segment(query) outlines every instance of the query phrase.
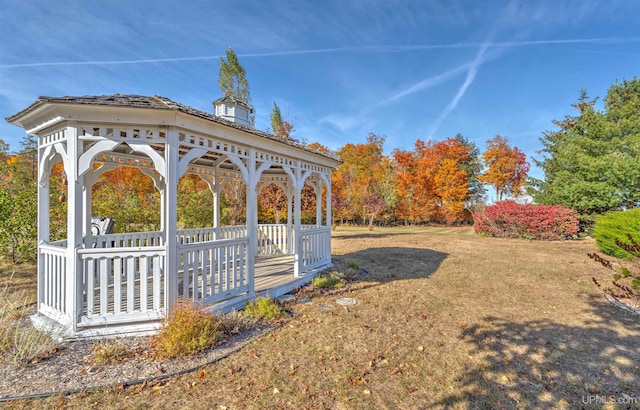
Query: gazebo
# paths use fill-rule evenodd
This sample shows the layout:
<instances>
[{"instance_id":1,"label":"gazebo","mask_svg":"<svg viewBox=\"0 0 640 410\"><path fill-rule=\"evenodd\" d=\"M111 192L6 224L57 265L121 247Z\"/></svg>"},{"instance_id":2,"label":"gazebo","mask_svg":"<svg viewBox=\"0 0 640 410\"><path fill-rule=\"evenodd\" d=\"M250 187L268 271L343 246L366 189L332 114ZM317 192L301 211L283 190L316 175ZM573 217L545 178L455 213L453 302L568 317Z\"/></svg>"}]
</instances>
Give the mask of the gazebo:
<instances>
[{"instance_id":1,"label":"gazebo","mask_svg":"<svg viewBox=\"0 0 640 410\"><path fill-rule=\"evenodd\" d=\"M32 318L35 325L69 338L83 338L150 334L158 330L177 302L188 300L220 310L239 308L262 292L275 297L311 281L314 275L331 265L331 171L340 163L335 158L309 149L298 143L281 140L249 126L250 106L234 98L222 98L214 102L214 114L198 110L163 97L114 94L106 96L41 97L29 107L6 119L38 138L38 313ZM101 174L120 166L136 167L152 179L161 196L160 231L107 234L92 231L92 186ZM212 227L179 230L177 226L177 187L179 179L186 174L194 174L205 180L213 194ZM58 241L50 239L49 183L52 164L62 161L67 180L67 239ZM220 188L234 180L242 179L246 187L246 225L220 226ZM261 189L271 184L281 187L287 196L287 224L258 224L257 197ZM301 224L301 194L304 184L311 185L316 195L316 216L314 225Z\"/></svg>"}]
</instances>

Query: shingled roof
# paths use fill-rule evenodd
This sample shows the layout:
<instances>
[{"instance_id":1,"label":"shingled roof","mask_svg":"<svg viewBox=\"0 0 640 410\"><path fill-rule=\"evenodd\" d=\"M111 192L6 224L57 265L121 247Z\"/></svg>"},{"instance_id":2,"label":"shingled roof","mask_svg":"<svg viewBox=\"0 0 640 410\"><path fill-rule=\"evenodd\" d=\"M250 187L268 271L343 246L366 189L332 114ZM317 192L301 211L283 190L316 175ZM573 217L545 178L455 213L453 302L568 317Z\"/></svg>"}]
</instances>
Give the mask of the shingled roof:
<instances>
[{"instance_id":1,"label":"shingled roof","mask_svg":"<svg viewBox=\"0 0 640 410\"><path fill-rule=\"evenodd\" d=\"M114 94L112 95L90 96L74 96L54 97L42 96L35 102L28 107L14 115L6 118L9 123L13 123L20 117L34 110L40 106L47 103L51 103L55 104L60 103L64 104L87 105L142 108L149 109L177 111L223 125L234 128L265 138L273 140L336 160L335 156L326 154L308 148L303 144L296 141L289 141L283 140L271 134L246 126L229 121L214 115L174 101L168 98L159 95L149 96L145 96L130 94Z\"/></svg>"}]
</instances>

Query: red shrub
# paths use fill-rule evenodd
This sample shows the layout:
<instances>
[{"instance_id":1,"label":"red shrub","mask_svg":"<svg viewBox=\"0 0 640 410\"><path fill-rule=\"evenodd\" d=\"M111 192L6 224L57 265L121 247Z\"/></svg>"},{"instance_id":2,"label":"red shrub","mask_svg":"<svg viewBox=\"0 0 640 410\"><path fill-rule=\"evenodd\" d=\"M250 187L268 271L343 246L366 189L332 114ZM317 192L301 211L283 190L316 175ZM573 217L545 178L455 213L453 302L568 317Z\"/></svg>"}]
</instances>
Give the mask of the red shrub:
<instances>
[{"instance_id":1,"label":"red shrub","mask_svg":"<svg viewBox=\"0 0 640 410\"><path fill-rule=\"evenodd\" d=\"M496 237L519 238L545 240L553 240L564 239L568 236L577 233L579 229L578 214L573 210L560 206L536 205L529 204L521 205L511 200L504 200L486 208L483 213L474 213L474 232Z\"/></svg>"}]
</instances>

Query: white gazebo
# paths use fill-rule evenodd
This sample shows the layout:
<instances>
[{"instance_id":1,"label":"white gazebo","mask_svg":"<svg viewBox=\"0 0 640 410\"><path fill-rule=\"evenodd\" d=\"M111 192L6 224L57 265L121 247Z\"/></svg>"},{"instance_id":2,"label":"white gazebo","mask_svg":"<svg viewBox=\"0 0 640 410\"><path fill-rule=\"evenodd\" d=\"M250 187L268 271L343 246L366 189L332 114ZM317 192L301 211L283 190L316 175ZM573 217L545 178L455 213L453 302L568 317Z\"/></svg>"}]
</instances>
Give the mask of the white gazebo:
<instances>
[{"instance_id":1,"label":"white gazebo","mask_svg":"<svg viewBox=\"0 0 640 410\"><path fill-rule=\"evenodd\" d=\"M246 125L252 107L232 98L222 98L214 102L216 115L194 109L166 98L116 94L108 96L41 97L29 107L6 120L38 137L38 312L33 323L42 328L49 328L71 338L150 334L156 332L172 309L180 300L190 300L222 310L241 307L261 292L274 297L307 283L316 273L331 265L331 172L339 163L335 158L306 148L300 144L284 141ZM120 166L136 167L153 180L161 198L160 231L96 235L92 230L92 186L101 174ZM207 182L214 199L211 226L198 229L177 230L177 187L179 179L186 174L195 174ZM49 177L53 163L62 161L67 179L67 240L51 242L49 232ZM246 184L246 226L220 226L220 196L222 185L239 178ZM272 183L282 188L288 199L288 222L281 225L258 225L257 197L261 188ZM316 224L301 224L301 192L306 183L316 192ZM326 193L324 208L322 197L323 186Z\"/></svg>"}]
</instances>

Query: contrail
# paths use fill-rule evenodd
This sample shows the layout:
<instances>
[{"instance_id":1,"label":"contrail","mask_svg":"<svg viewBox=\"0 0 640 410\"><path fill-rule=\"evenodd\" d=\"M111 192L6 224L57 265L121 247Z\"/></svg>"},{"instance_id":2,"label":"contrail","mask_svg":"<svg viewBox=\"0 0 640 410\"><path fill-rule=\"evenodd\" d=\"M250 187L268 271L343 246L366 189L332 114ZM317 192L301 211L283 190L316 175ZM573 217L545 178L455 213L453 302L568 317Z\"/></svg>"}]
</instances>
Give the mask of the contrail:
<instances>
[{"instance_id":1,"label":"contrail","mask_svg":"<svg viewBox=\"0 0 640 410\"><path fill-rule=\"evenodd\" d=\"M237 54L241 57L253 58L312 54L342 53L351 52L374 53L397 53L426 50L441 49L475 48L484 46L486 43L469 42L465 43L414 45L376 45L332 48L297 50L273 52ZM81 61L25 63L0 65L0 69L56 66L107 65L142 64L164 62L199 61L216 59L222 57L219 55L205 56L145 59L131 60ZM547 40L513 41L487 43L490 48L531 46L540 45L576 44L585 43L592 43L615 44L640 42L640 37L605 37L601 38L591 38Z\"/></svg>"},{"instance_id":2,"label":"contrail","mask_svg":"<svg viewBox=\"0 0 640 410\"><path fill-rule=\"evenodd\" d=\"M57 66L66 66L89 65L107 65L130 64L166 62L192 61L205 60L209 60L218 58L221 56L203 56L201 57L191 57L173 58L153 59L131 60L93 61L58 62L52 62L30 63L20 64L0 65L0 68L19 68L34 67Z\"/></svg>"},{"instance_id":3,"label":"contrail","mask_svg":"<svg viewBox=\"0 0 640 410\"><path fill-rule=\"evenodd\" d=\"M479 67L487 60L483 57L488 48L488 44L484 44L480 49L475 59L471 63L464 82L453 99L445 108L441 113L435 123L432 127L429 135L433 136L443 121L457 106L469 87L473 82L477 74Z\"/></svg>"},{"instance_id":4,"label":"contrail","mask_svg":"<svg viewBox=\"0 0 640 410\"><path fill-rule=\"evenodd\" d=\"M399 92L388 99L379 103L378 105L385 104L395 101L401 98L419 91L433 87L443 83L453 78L463 72L469 69L471 63L466 63L457 67L456 67L438 75L427 78Z\"/></svg>"}]
</instances>

